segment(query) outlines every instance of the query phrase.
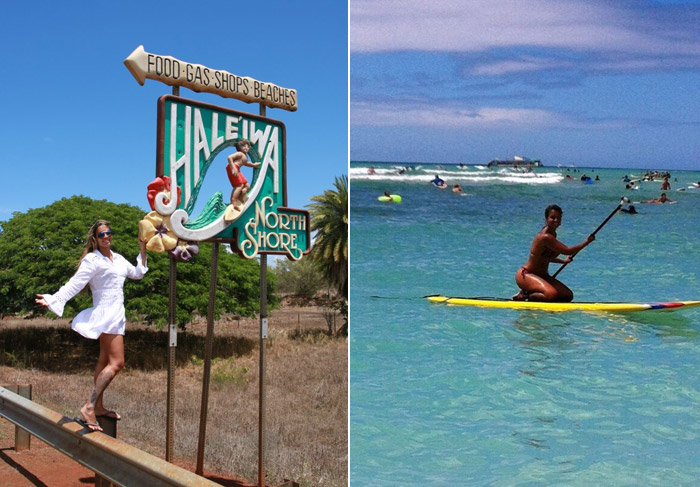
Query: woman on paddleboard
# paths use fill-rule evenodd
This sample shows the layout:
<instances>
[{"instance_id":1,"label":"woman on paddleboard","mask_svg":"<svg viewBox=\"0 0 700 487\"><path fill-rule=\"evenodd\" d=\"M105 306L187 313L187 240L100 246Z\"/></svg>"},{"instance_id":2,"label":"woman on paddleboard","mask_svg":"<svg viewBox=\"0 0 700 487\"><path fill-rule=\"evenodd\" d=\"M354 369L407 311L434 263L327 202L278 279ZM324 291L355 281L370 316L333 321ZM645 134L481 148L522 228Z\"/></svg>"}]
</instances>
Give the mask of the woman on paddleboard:
<instances>
[{"instance_id":1,"label":"woman on paddleboard","mask_svg":"<svg viewBox=\"0 0 700 487\"><path fill-rule=\"evenodd\" d=\"M557 240L556 230L561 224L563 211L558 205L550 205L545 209L546 224L535 237L532 244L528 261L516 273L515 280L521 291L512 298L518 300L561 302L572 302L574 293L565 285L550 275L548 268L550 262L565 264L571 260L570 256L577 253L596 239L594 235L589 235L585 241L580 244L569 247ZM560 254L568 255L565 259L558 258Z\"/></svg>"}]
</instances>

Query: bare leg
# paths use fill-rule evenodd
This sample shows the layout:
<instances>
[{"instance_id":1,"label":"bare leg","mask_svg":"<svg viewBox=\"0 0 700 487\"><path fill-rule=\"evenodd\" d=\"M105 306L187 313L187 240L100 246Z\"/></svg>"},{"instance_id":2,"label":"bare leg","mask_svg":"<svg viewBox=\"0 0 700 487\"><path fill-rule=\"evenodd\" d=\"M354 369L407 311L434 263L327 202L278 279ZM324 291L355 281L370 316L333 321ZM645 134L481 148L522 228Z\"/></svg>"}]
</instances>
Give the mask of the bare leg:
<instances>
[{"instance_id":1,"label":"bare leg","mask_svg":"<svg viewBox=\"0 0 700 487\"><path fill-rule=\"evenodd\" d=\"M515 280L516 280L516 284L520 287L520 291L510 299L517 301L523 301L528 299L528 292L525 287L526 286L525 277L527 272L524 268L520 268L516 273Z\"/></svg>"},{"instance_id":2,"label":"bare leg","mask_svg":"<svg viewBox=\"0 0 700 487\"><path fill-rule=\"evenodd\" d=\"M101 371L108 365L109 361L109 356L108 352L104 347L100 346L100 351L98 361L95 368L94 379L94 383L97 384L97 379ZM105 411L102 401L103 401L103 394L100 394L95 402L95 414L98 415L103 414Z\"/></svg>"},{"instance_id":3,"label":"bare leg","mask_svg":"<svg viewBox=\"0 0 700 487\"><path fill-rule=\"evenodd\" d=\"M528 296L528 300L535 301L562 302L571 302L573 299L573 293L569 288L559 281L551 277L547 278L542 278L538 276L533 276L533 281L535 280L539 281L535 292L530 292Z\"/></svg>"},{"instance_id":4,"label":"bare leg","mask_svg":"<svg viewBox=\"0 0 700 487\"><path fill-rule=\"evenodd\" d=\"M250 187L248 184L244 184L246 185L243 185L241 190L240 199L241 202L245 202L247 198L247 193Z\"/></svg>"},{"instance_id":5,"label":"bare leg","mask_svg":"<svg viewBox=\"0 0 700 487\"><path fill-rule=\"evenodd\" d=\"M232 196L232 200L231 204L233 204L235 209L239 209L240 208L241 200L241 194L243 187L244 186L239 186L235 188L235 189Z\"/></svg>"},{"instance_id":6,"label":"bare leg","mask_svg":"<svg viewBox=\"0 0 700 487\"><path fill-rule=\"evenodd\" d=\"M121 419L120 415L115 411L110 410L104 407L103 402L103 392L98 397L95 403L95 407L94 411L96 416L108 416L117 420ZM97 380L100 373L109 363L109 353L101 347L100 352L100 358L98 359L98 363L96 367L94 379L97 385ZM123 344L122 347L122 356L121 361L123 365ZM123 338L121 337L123 343Z\"/></svg>"},{"instance_id":7,"label":"bare leg","mask_svg":"<svg viewBox=\"0 0 700 487\"><path fill-rule=\"evenodd\" d=\"M97 422L96 415L106 411L102 404L102 396L105 390L119 371L123 368L124 362L123 335L103 334L99 337L100 345L100 356L95 374L95 384L93 390L87 403L82 407L80 411L86 421L93 423ZM94 427L90 425L90 429L97 430L102 430L99 426ZM105 365L100 368L103 363Z\"/></svg>"},{"instance_id":8,"label":"bare leg","mask_svg":"<svg viewBox=\"0 0 700 487\"><path fill-rule=\"evenodd\" d=\"M522 291L512 298L515 300L521 300L525 298L530 301L547 301L551 302L558 301L566 301L566 290L570 296L569 301L574 297L569 289L557 280L550 277L542 277L527 271L522 268L516 272L516 282Z\"/></svg>"},{"instance_id":9,"label":"bare leg","mask_svg":"<svg viewBox=\"0 0 700 487\"><path fill-rule=\"evenodd\" d=\"M558 302L571 302L574 296L572 291L565 285L561 282L551 277L551 285L555 288L557 292L557 296L555 300Z\"/></svg>"}]
</instances>

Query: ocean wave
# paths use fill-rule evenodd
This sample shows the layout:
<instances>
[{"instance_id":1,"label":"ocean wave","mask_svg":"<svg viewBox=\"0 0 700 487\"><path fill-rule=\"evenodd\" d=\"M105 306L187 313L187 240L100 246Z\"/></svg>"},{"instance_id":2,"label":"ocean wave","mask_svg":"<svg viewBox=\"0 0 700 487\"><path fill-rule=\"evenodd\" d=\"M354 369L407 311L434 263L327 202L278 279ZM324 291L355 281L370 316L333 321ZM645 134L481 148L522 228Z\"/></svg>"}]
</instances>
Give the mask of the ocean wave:
<instances>
[{"instance_id":1,"label":"ocean wave","mask_svg":"<svg viewBox=\"0 0 700 487\"><path fill-rule=\"evenodd\" d=\"M375 181L380 182L384 181L414 183L429 183L437 175L449 184L462 184L466 183L483 184L557 184L566 178L562 173L548 171L546 172L522 171L506 168L501 168L493 170L478 166L471 166L463 168L426 168L419 166L415 168L397 166L393 167L374 167L371 175L369 167L350 167L350 180Z\"/></svg>"}]
</instances>

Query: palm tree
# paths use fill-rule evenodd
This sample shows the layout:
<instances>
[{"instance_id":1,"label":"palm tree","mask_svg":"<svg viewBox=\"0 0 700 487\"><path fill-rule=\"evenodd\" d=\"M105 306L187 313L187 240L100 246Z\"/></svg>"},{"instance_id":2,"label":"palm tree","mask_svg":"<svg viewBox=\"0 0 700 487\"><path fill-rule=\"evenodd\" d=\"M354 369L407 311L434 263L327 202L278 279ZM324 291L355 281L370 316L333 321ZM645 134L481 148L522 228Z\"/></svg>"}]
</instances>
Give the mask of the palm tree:
<instances>
[{"instance_id":1,"label":"palm tree","mask_svg":"<svg viewBox=\"0 0 700 487\"><path fill-rule=\"evenodd\" d=\"M335 190L327 190L321 195L312 196L311 201L316 202L306 206L310 209L311 221L311 230L316 232L313 249L310 254L311 259L319 265L324 275L343 297L347 299L348 295L348 203L347 176L335 177Z\"/></svg>"}]
</instances>

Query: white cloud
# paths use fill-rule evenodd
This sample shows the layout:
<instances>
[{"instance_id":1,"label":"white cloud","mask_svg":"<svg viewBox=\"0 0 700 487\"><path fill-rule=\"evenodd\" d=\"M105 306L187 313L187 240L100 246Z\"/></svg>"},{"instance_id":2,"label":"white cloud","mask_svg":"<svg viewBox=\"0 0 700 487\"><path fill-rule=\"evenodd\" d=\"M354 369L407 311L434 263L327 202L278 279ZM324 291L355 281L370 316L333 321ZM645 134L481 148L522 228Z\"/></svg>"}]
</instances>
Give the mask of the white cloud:
<instances>
[{"instance_id":1,"label":"white cloud","mask_svg":"<svg viewBox=\"0 0 700 487\"><path fill-rule=\"evenodd\" d=\"M522 125L537 126L566 123L562 118L546 110L534 109L490 108L486 107L473 110L444 107L432 107L410 106L387 103L378 104L374 103L354 103L351 109L351 116L353 125L388 126L421 126L444 127L464 127L472 125Z\"/></svg>"},{"instance_id":2,"label":"white cloud","mask_svg":"<svg viewBox=\"0 0 700 487\"><path fill-rule=\"evenodd\" d=\"M565 69L574 67L572 62L557 59L537 58L532 56L514 60L507 60L478 64L471 69L471 74L482 76L490 76L514 73L522 73L538 71L549 69Z\"/></svg>"},{"instance_id":3,"label":"white cloud","mask_svg":"<svg viewBox=\"0 0 700 487\"><path fill-rule=\"evenodd\" d=\"M578 120L569 116L543 109L520 108L483 107L472 110L447 106L432 106L406 105L395 103L378 103L358 102L351 105L351 125L356 126L397 127L427 127L449 129L459 128L463 129L476 128L516 128L520 129L559 128L610 128L631 124L627 121L613 120L598 121L592 120Z\"/></svg>"},{"instance_id":4,"label":"white cloud","mask_svg":"<svg viewBox=\"0 0 700 487\"><path fill-rule=\"evenodd\" d=\"M697 8L684 10L682 15L676 10L631 8L629 3L615 4L611 2L587 0L450 0L431 2L423 0L395 0L391 1L353 0L351 4L351 49L352 53L408 51L476 52L497 48L523 46L584 51L641 53L656 55L664 53L700 55L700 43L696 28L700 13Z\"/></svg>"}]
</instances>

